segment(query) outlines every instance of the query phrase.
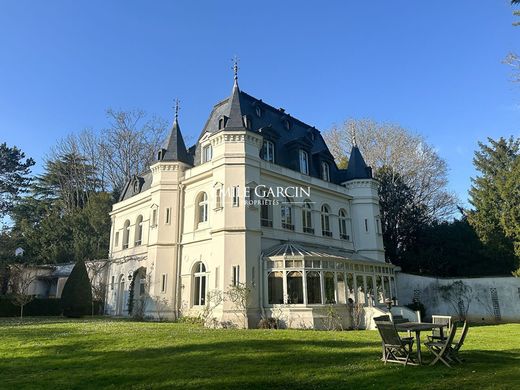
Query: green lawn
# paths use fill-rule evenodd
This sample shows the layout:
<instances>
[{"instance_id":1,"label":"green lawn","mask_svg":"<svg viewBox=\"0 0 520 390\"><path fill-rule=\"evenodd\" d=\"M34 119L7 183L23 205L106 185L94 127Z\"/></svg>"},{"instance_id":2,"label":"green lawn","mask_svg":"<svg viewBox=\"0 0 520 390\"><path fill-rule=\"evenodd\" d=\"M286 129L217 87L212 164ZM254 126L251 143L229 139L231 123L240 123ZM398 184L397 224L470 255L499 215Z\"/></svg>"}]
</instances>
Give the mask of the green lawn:
<instances>
[{"instance_id":1,"label":"green lawn","mask_svg":"<svg viewBox=\"0 0 520 390\"><path fill-rule=\"evenodd\" d=\"M466 364L452 369L442 366L405 367L381 362L379 337L376 331L352 331L338 332L283 330L209 330L194 325L171 323L150 323L103 319L66 320L66 319L26 319L22 325L15 319L0 319L0 388L12 389L31 388L209 388L370 388L378 389L397 388L441 389L482 388L507 389L520 388L520 324L472 327L462 354Z\"/></svg>"}]
</instances>

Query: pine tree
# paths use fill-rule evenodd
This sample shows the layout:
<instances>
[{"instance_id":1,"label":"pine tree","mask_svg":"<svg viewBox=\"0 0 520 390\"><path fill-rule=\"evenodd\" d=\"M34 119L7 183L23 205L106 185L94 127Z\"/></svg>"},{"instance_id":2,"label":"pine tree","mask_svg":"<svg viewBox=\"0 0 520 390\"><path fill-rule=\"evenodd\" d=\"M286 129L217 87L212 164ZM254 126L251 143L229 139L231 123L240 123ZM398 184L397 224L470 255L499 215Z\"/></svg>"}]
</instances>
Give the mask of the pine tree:
<instances>
[{"instance_id":1,"label":"pine tree","mask_svg":"<svg viewBox=\"0 0 520 390\"><path fill-rule=\"evenodd\" d=\"M80 317L90 312L92 303L92 292L91 285L86 267L83 261L78 261L75 265L62 291L61 302L63 310L63 314L68 317Z\"/></svg>"},{"instance_id":2,"label":"pine tree","mask_svg":"<svg viewBox=\"0 0 520 390\"><path fill-rule=\"evenodd\" d=\"M499 274L508 274L516 268L517 261L514 254L512 239L505 233L503 213L507 206L505 200L514 201L505 189L508 178L511 174L512 168L519 155L520 147L520 140L512 137L507 140L503 138L496 140L488 138L489 145L479 142L480 150L476 151L473 163L479 174L476 178L472 178L472 186L469 192L470 202L473 208L468 214L468 221L475 230L478 236L489 252L489 256L493 259L494 264L490 265L490 271Z\"/></svg>"}]
</instances>

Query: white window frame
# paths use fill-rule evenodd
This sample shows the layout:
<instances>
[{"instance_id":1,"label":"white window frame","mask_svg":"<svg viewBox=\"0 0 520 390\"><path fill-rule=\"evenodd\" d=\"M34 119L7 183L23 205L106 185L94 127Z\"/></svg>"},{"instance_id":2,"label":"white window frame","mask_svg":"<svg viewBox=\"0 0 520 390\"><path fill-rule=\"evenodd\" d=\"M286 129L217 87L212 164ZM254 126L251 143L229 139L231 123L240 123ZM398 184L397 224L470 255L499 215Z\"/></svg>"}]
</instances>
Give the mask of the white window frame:
<instances>
[{"instance_id":1,"label":"white window frame","mask_svg":"<svg viewBox=\"0 0 520 390\"><path fill-rule=\"evenodd\" d=\"M272 141L268 140L264 140L263 143L263 159L268 162L274 163L275 162L274 149L274 144Z\"/></svg>"},{"instance_id":2,"label":"white window frame","mask_svg":"<svg viewBox=\"0 0 520 390\"><path fill-rule=\"evenodd\" d=\"M202 151L202 162L204 163L208 162L212 160L212 145L210 144L203 146Z\"/></svg>"},{"instance_id":3,"label":"white window frame","mask_svg":"<svg viewBox=\"0 0 520 390\"><path fill-rule=\"evenodd\" d=\"M309 175L309 157L307 151L300 149L299 152L299 156L300 172L306 175Z\"/></svg>"},{"instance_id":4,"label":"white window frame","mask_svg":"<svg viewBox=\"0 0 520 390\"><path fill-rule=\"evenodd\" d=\"M238 265L234 265L232 268L232 286L238 286L240 283L240 266Z\"/></svg>"},{"instance_id":5,"label":"white window frame","mask_svg":"<svg viewBox=\"0 0 520 390\"><path fill-rule=\"evenodd\" d=\"M161 293L165 293L167 288L167 274L162 274L161 277Z\"/></svg>"},{"instance_id":6,"label":"white window frame","mask_svg":"<svg viewBox=\"0 0 520 390\"><path fill-rule=\"evenodd\" d=\"M239 207L239 186L235 186L233 187L232 202L232 206L235 207Z\"/></svg>"},{"instance_id":7,"label":"white window frame","mask_svg":"<svg viewBox=\"0 0 520 390\"><path fill-rule=\"evenodd\" d=\"M329 163L325 162L321 162L321 169L322 179L325 181L330 182L330 167Z\"/></svg>"}]
</instances>

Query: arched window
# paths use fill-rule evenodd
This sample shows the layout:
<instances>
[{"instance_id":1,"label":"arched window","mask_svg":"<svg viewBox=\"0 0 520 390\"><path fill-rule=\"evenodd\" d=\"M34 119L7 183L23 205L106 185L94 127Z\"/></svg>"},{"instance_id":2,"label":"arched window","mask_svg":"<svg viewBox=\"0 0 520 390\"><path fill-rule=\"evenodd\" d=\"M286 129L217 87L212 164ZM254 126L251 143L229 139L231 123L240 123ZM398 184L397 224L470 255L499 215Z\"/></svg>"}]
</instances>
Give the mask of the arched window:
<instances>
[{"instance_id":1,"label":"arched window","mask_svg":"<svg viewBox=\"0 0 520 390\"><path fill-rule=\"evenodd\" d=\"M201 306L205 305L206 301L206 286L207 278L206 269L205 265L201 262L197 262L193 268L194 285L193 294L193 306Z\"/></svg>"},{"instance_id":2,"label":"arched window","mask_svg":"<svg viewBox=\"0 0 520 390\"><path fill-rule=\"evenodd\" d=\"M300 172L307 175L309 174L309 162L308 153L305 151L301 149L300 148L299 155L299 160L300 168Z\"/></svg>"},{"instance_id":3,"label":"arched window","mask_svg":"<svg viewBox=\"0 0 520 390\"><path fill-rule=\"evenodd\" d=\"M294 230L293 217L292 213L293 215L292 203L290 198L286 197L285 201L281 204L281 218L282 228L290 230Z\"/></svg>"},{"instance_id":4,"label":"arched window","mask_svg":"<svg viewBox=\"0 0 520 390\"><path fill-rule=\"evenodd\" d=\"M208 198L206 193L204 192L203 192L198 195L196 199L197 211L196 223L197 227L200 223L208 222Z\"/></svg>"},{"instance_id":5,"label":"arched window","mask_svg":"<svg viewBox=\"0 0 520 390\"><path fill-rule=\"evenodd\" d=\"M305 201L302 208L302 210L303 232L312 234L314 233L314 229L312 227L312 208L309 201Z\"/></svg>"},{"instance_id":6,"label":"arched window","mask_svg":"<svg viewBox=\"0 0 520 390\"><path fill-rule=\"evenodd\" d=\"M274 144L273 142L268 140L264 140L263 142L262 155L263 160L270 162L275 162L274 155Z\"/></svg>"},{"instance_id":7,"label":"arched window","mask_svg":"<svg viewBox=\"0 0 520 390\"><path fill-rule=\"evenodd\" d=\"M287 294L288 302L286 303L293 304L303 304L303 282L302 273L297 271L293 271L288 273L287 274Z\"/></svg>"},{"instance_id":8,"label":"arched window","mask_svg":"<svg viewBox=\"0 0 520 390\"><path fill-rule=\"evenodd\" d=\"M259 201L261 201L260 210L261 222L261 226L268 227L273 227L273 220L272 199L269 197L264 197Z\"/></svg>"},{"instance_id":9,"label":"arched window","mask_svg":"<svg viewBox=\"0 0 520 390\"><path fill-rule=\"evenodd\" d=\"M306 281L307 285L307 304L322 304L321 296L321 292L320 273L315 271L307 271L307 277Z\"/></svg>"},{"instance_id":10,"label":"arched window","mask_svg":"<svg viewBox=\"0 0 520 390\"><path fill-rule=\"evenodd\" d=\"M326 162L322 162L321 165L321 173L322 179L326 181L330 181L330 167L328 163Z\"/></svg>"},{"instance_id":11,"label":"arched window","mask_svg":"<svg viewBox=\"0 0 520 390\"><path fill-rule=\"evenodd\" d=\"M322 234L323 236L332 237L332 233L330 227L330 210L328 206L324 204L321 208L321 216Z\"/></svg>"},{"instance_id":12,"label":"arched window","mask_svg":"<svg viewBox=\"0 0 520 390\"><path fill-rule=\"evenodd\" d=\"M218 121L218 129L220 130L224 128L226 124L226 118L223 116L221 116Z\"/></svg>"},{"instance_id":13,"label":"arched window","mask_svg":"<svg viewBox=\"0 0 520 390\"><path fill-rule=\"evenodd\" d=\"M332 272L325 272L324 276L325 292L325 303L328 304L332 304L336 303L335 292L335 288L334 273Z\"/></svg>"},{"instance_id":14,"label":"arched window","mask_svg":"<svg viewBox=\"0 0 520 390\"><path fill-rule=\"evenodd\" d=\"M252 123L251 119L248 115L244 115L243 118L243 126L247 129L251 129Z\"/></svg>"},{"instance_id":15,"label":"arched window","mask_svg":"<svg viewBox=\"0 0 520 390\"><path fill-rule=\"evenodd\" d=\"M339 212L339 226L340 238L346 240L350 240L347 229L347 214L345 210L346 209L340 209Z\"/></svg>"},{"instance_id":16,"label":"arched window","mask_svg":"<svg viewBox=\"0 0 520 390\"><path fill-rule=\"evenodd\" d=\"M283 304L283 272L270 272L268 275L268 304Z\"/></svg>"},{"instance_id":17,"label":"arched window","mask_svg":"<svg viewBox=\"0 0 520 390\"><path fill-rule=\"evenodd\" d=\"M128 220L126 220L124 224L123 231L123 249L127 249L129 245L130 226L130 221Z\"/></svg>"},{"instance_id":18,"label":"arched window","mask_svg":"<svg viewBox=\"0 0 520 390\"><path fill-rule=\"evenodd\" d=\"M143 219L142 215L139 215L136 221L135 232L135 246L137 246L141 245L142 241L143 223Z\"/></svg>"}]
</instances>

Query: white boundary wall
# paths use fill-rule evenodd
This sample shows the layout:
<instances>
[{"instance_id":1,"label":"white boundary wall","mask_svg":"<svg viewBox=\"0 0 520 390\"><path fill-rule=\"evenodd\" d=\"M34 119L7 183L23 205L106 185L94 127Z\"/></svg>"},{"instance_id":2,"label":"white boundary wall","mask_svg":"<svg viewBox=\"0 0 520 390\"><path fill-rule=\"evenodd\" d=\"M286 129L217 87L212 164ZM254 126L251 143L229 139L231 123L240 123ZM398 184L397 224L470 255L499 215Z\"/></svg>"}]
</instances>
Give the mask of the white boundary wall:
<instances>
[{"instance_id":1,"label":"white boundary wall","mask_svg":"<svg viewBox=\"0 0 520 390\"><path fill-rule=\"evenodd\" d=\"M396 274L398 295L400 305L410 304L416 298L426 307L426 320L430 319L432 314L458 316L459 308L458 300L462 299L462 305L467 311L467 319L477 323L520 322L520 278L510 277L455 278L439 278L414 275L400 272ZM469 289L463 294L452 293L452 299L446 299L446 293L441 293L444 285L444 291L455 283L460 281Z\"/></svg>"}]
</instances>

